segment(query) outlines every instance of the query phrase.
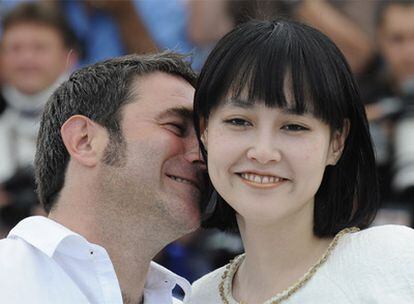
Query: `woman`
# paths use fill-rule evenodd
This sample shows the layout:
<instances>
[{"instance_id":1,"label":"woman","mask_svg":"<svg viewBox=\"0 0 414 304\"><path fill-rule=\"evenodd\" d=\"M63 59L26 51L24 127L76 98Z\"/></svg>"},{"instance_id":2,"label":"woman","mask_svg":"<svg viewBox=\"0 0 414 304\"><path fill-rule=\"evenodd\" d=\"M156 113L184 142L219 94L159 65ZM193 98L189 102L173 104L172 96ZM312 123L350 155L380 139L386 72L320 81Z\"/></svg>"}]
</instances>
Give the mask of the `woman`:
<instances>
[{"instance_id":1,"label":"woman","mask_svg":"<svg viewBox=\"0 0 414 304\"><path fill-rule=\"evenodd\" d=\"M414 233L410 228L392 225L366 229L375 216L378 206L378 194L374 156L364 109L359 98L358 90L344 57L328 37L308 26L287 20L252 21L240 26L225 36L212 51L201 73L195 98L196 127L207 163L210 178L213 186L210 201L205 211L212 216L203 224L225 230L239 229L246 252L228 264L195 282L192 297L186 302L200 304L269 303L414 303Z\"/></svg>"}]
</instances>

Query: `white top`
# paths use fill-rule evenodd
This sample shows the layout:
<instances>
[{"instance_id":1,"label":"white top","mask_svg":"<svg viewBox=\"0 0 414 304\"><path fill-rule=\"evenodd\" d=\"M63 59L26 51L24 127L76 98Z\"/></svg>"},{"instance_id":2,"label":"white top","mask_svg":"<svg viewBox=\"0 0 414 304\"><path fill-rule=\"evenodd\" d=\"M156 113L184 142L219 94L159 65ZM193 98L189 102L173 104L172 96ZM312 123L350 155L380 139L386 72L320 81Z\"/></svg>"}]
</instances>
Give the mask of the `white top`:
<instances>
[{"instance_id":1,"label":"white top","mask_svg":"<svg viewBox=\"0 0 414 304\"><path fill-rule=\"evenodd\" d=\"M414 230L408 227L393 225L385 225L371 228L358 232L348 234L339 239L337 246L333 250L326 263L321 266L310 280L282 304L310 303L327 304L358 304L363 303L388 304L392 303L405 304L414 303ZM221 267L198 280L193 285L192 295L183 303L206 304L217 304L222 303L219 293L218 286L221 280L225 267Z\"/></svg>"},{"instance_id":2,"label":"white top","mask_svg":"<svg viewBox=\"0 0 414 304\"><path fill-rule=\"evenodd\" d=\"M6 239L0 240L0 303L15 304L88 304L122 304L122 297L120 288L113 265L105 249L98 245L90 243L82 236L43 216L34 216L25 219L13 228ZM144 304L161 304L182 303L172 297L172 290L177 283L188 294L191 285L184 279L155 263L151 262L144 290Z\"/></svg>"}]
</instances>

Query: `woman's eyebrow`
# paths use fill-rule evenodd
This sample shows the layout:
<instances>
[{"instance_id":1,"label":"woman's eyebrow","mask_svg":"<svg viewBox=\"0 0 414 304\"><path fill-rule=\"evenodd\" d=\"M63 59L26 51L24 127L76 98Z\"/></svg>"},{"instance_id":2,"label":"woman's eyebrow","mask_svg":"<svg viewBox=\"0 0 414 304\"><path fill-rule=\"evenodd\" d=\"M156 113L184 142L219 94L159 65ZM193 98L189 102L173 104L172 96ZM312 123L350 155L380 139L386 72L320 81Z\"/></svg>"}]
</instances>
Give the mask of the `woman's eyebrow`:
<instances>
[{"instance_id":1,"label":"woman's eyebrow","mask_svg":"<svg viewBox=\"0 0 414 304\"><path fill-rule=\"evenodd\" d=\"M253 108L255 104L255 102L248 100L237 98L230 98L225 101L225 105L247 109Z\"/></svg>"}]
</instances>

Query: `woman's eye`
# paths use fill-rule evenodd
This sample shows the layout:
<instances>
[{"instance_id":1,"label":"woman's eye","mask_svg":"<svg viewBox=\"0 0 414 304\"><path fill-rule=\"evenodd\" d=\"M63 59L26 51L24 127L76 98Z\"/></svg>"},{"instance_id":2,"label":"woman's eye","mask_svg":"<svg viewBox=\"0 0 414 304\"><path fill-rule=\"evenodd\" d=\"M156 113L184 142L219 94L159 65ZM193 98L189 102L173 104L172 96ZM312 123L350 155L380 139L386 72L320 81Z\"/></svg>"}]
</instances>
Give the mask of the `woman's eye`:
<instances>
[{"instance_id":1,"label":"woman's eye","mask_svg":"<svg viewBox=\"0 0 414 304\"><path fill-rule=\"evenodd\" d=\"M253 125L250 122L244 119L238 118L232 118L234 119L230 119L223 121L227 124L229 124L233 126L242 127L247 127Z\"/></svg>"},{"instance_id":2,"label":"woman's eye","mask_svg":"<svg viewBox=\"0 0 414 304\"><path fill-rule=\"evenodd\" d=\"M301 125L295 124L289 124L285 125L281 128L287 131L295 131L293 132L304 131L309 130L308 128Z\"/></svg>"}]
</instances>

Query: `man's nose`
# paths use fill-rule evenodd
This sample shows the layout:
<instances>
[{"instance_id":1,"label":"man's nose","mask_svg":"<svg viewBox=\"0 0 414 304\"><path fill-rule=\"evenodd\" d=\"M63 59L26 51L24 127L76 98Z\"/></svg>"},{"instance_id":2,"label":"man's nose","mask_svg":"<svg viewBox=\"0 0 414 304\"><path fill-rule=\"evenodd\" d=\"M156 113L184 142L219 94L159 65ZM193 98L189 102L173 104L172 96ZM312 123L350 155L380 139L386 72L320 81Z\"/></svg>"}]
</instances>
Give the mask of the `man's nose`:
<instances>
[{"instance_id":1,"label":"man's nose","mask_svg":"<svg viewBox=\"0 0 414 304\"><path fill-rule=\"evenodd\" d=\"M247 151L247 155L248 159L256 161L262 164L266 164L270 162L279 162L282 156L279 145L276 142L275 138L270 134L260 134Z\"/></svg>"},{"instance_id":2,"label":"man's nose","mask_svg":"<svg viewBox=\"0 0 414 304\"><path fill-rule=\"evenodd\" d=\"M202 165L206 165L203 157L202 156L199 144L195 134L191 134L186 140L185 146L186 146L184 157L188 162Z\"/></svg>"}]
</instances>

